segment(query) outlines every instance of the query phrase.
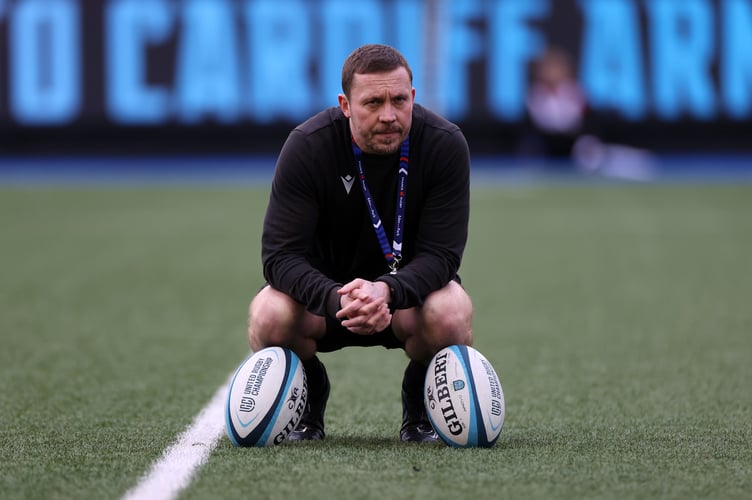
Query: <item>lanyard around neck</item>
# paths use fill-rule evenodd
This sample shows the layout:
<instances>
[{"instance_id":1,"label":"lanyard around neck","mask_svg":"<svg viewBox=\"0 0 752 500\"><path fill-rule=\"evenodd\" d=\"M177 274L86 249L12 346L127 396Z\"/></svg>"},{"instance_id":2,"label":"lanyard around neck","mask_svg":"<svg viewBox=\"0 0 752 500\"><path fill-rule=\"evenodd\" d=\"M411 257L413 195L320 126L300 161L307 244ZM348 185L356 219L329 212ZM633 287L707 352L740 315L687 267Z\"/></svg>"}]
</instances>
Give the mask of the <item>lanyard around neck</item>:
<instances>
[{"instance_id":1,"label":"lanyard around neck","mask_svg":"<svg viewBox=\"0 0 752 500\"><path fill-rule=\"evenodd\" d=\"M405 211L407 180L409 160L409 137L403 141L400 147L400 152L398 178L398 188L396 205L393 242L390 246L380 217L376 208L375 201L368 187L363 166L363 152L353 140L352 147L355 158L355 162L364 196L372 223L387 264L392 274L396 274L402 255L403 232L405 219Z\"/></svg>"}]
</instances>

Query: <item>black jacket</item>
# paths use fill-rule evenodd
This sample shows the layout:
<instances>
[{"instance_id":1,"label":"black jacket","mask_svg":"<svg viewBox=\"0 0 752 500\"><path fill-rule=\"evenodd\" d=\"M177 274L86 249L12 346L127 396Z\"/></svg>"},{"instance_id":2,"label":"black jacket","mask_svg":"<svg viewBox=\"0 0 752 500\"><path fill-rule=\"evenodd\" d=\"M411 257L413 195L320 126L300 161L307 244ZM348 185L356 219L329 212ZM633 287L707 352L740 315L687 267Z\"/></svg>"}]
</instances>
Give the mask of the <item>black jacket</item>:
<instances>
[{"instance_id":1,"label":"black jacket","mask_svg":"<svg viewBox=\"0 0 752 500\"><path fill-rule=\"evenodd\" d=\"M291 132L280 153L276 166L262 237L262 259L265 279L276 289L289 295L313 313L334 315L340 305L336 289L356 278L385 282L391 287L392 309L402 309L420 305L429 293L443 287L457 275L467 238L469 215L469 149L459 127L415 103L412 118L402 261L397 275L391 275L370 220L356 171L348 120L338 107L327 109L310 118ZM388 156L364 155L363 161L366 178L390 243L393 235L398 173L399 154ZM353 181L348 194L347 181Z\"/></svg>"}]
</instances>

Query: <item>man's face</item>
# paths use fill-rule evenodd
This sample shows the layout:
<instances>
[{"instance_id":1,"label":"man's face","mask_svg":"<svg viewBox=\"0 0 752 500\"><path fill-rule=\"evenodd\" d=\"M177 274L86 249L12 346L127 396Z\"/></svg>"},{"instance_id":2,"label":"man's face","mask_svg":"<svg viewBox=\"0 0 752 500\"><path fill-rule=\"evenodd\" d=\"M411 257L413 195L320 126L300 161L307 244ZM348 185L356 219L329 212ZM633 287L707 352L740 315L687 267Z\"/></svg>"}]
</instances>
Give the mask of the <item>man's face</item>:
<instances>
[{"instance_id":1,"label":"man's face","mask_svg":"<svg viewBox=\"0 0 752 500\"><path fill-rule=\"evenodd\" d=\"M401 144L408 135L410 130L415 92L406 69L401 67L389 72L368 74L354 74L349 100L343 93L338 96L340 107L349 120L352 135L356 143L363 152L373 154L391 154L397 152Z\"/></svg>"}]
</instances>

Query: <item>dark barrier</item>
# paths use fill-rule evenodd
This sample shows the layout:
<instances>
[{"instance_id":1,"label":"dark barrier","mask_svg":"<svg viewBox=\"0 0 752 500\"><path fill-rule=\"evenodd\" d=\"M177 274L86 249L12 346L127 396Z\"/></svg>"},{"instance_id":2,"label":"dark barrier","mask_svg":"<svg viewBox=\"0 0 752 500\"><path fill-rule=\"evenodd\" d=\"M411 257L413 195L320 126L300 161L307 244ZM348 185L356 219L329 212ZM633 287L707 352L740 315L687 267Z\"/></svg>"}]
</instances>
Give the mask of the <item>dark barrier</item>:
<instances>
[{"instance_id":1,"label":"dark barrier","mask_svg":"<svg viewBox=\"0 0 752 500\"><path fill-rule=\"evenodd\" d=\"M122 151L276 151L291 127L324 106L336 105L342 61L353 48L367 42L387 43L400 49L412 64L418 100L462 125L475 151L507 153L517 151L525 121L532 65L550 45L568 52L592 115L598 117L598 131L606 138L658 150L749 150L752 118L752 0L278 0L0 0L0 149L7 152Z\"/></svg>"}]
</instances>

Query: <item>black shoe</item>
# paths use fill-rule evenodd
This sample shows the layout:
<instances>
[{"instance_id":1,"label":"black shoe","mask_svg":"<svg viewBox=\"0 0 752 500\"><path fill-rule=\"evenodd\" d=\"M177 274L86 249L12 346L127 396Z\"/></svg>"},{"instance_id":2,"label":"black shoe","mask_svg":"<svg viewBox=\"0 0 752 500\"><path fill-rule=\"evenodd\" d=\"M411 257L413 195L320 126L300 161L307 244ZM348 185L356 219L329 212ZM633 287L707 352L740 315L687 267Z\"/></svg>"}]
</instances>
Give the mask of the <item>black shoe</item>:
<instances>
[{"instance_id":1,"label":"black shoe","mask_svg":"<svg viewBox=\"0 0 752 500\"><path fill-rule=\"evenodd\" d=\"M330 391L330 383L324 365L315 356L309 360L303 361L303 366L306 373L308 393L308 399L304 413L295 429L287 437L288 441L321 440L325 438L324 423L324 415Z\"/></svg>"},{"instance_id":2,"label":"black shoe","mask_svg":"<svg viewBox=\"0 0 752 500\"><path fill-rule=\"evenodd\" d=\"M404 373L402 388L403 418L400 434L401 442L435 442L440 438L433 428L426 414L423 396L424 383L427 367L415 361L410 361Z\"/></svg>"}]
</instances>

